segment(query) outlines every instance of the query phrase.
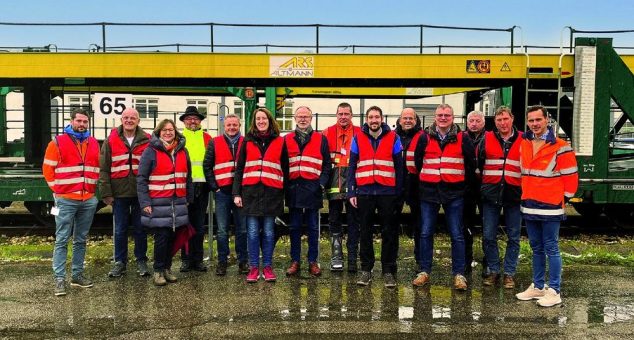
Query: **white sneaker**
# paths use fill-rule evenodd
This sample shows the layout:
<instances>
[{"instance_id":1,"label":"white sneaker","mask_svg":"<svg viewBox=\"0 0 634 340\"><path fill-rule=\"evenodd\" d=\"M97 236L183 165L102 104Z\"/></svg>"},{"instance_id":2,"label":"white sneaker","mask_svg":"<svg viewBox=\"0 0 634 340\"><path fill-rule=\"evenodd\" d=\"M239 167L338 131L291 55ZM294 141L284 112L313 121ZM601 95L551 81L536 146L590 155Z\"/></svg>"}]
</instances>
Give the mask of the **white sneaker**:
<instances>
[{"instance_id":1,"label":"white sneaker","mask_svg":"<svg viewBox=\"0 0 634 340\"><path fill-rule=\"evenodd\" d=\"M537 300L537 304L543 307L551 307L556 305L562 303L561 297L559 293L558 293L553 289L548 287L545 291L545 295L541 298Z\"/></svg>"},{"instance_id":2,"label":"white sneaker","mask_svg":"<svg viewBox=\"0 0 634 340\"><path fill-rule=\"evenodd\" d=\"M525 291L520 293L516 294L516 298L523 301L528 301L534 299L539 299L545 296L545 289L536 289L533 282Z\"/></svg>"}]
</instances>

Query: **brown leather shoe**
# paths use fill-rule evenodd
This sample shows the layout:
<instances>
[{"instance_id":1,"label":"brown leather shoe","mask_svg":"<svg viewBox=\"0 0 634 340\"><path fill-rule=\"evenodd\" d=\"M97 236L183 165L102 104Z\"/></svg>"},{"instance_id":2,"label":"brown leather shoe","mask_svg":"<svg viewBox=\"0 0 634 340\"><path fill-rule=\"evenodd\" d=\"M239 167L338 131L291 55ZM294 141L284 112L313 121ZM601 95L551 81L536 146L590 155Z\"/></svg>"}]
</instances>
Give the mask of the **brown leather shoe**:
<instances>
[{"instance_id":1,"label":"brown leather shoe","mask_svg":"<svg viewBox=\"0 0 634 340\"><path fill-rule=\"evenodd\" d=\"M456 290L460 290L463 291L467 290L467 282L466 278L462 275L461 274L457 274L454 278L454 287Z\"/></svg>"},{"instance_id":2,"label":"brown leather shoe","mask_svg":"<svg viewBox=\"0 0 634 340\"><path fill-rule=\"evenodd\" d=\"M299 262L295 261L293 261L289 267L286 272L286 276L293 276L297 274L300 270L300 266Z\"/></svg>"},{"instance_id":3,"label":"brown leather shoe","mask_svg":"<svg viewBox=\"0 0 634 340\"><path fill-rule=\"evenodd\" d=\"M497 283L499 275L496 273L492 273L490 274L489 274L484 278L483 283L484 286L493 286Z\"/></svg>"},{"instance_id":4,"label":"brown leather shoe","mask_svg":"<svg viewBox=\"0 0 634 340\"><path fill-rule=\"evenodd\" d=\"M309 271L310 275L317 277L321 275L321 270L318 263L316 262L311 262L309 265Z\"/></svg>"},{"instance_id":5,"label":"brown leather shoe","mask_svg":"<svg viewBox=\"0 0 634 340\"><path fill-rule=\"evenodd\" d=\"M503 284L504 288L508 289L512 289L515 288L515 282L513 277L509 275L504 275Z\"/></svg>"}]
</instances>

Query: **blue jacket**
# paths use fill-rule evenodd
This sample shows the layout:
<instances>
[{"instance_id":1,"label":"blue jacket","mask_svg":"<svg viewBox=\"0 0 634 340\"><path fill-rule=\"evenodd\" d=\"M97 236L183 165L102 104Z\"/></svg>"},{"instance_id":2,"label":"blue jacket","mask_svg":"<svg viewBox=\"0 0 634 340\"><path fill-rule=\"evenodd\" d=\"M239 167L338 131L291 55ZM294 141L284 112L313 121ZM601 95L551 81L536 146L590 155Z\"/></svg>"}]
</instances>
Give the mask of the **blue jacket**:
<instances>
[{"instance_id":1,"label":"blue jacket","mask_svg":"<svg viewBox=\"0 0 634 340\"><path fill-rule=\"evenodd\" d=\"M386 186L376 183L369 185L357 186L355 175L359 158L359 149L356 137L352 140L350 153L350 157L348 179L348 191L347 198L363 195L401 195L403 192L403 178L404 162L402 154L402 147L399 136L397 134L394 144L392 153L396 177L396 186L392 187ZM368 136L375 151L385 134L391 131L389 126L383 122L381 126L382 130L381 135L376 139L369 134L369 127L366 122L362 128L362 132Z\"/></svg>"},{"instance_id":2,"label":"blue jacket","mask_svg":"<svg viewBox=\"0 0 634 340\"><path fill-rule=\"evenodd\" d=\"M150 175L156 166L156 153L161 152L167 153L162 143L156 135L152 135L149 146L145 150L142 155L140 161L137 178L137 189L138 197L141 209L151 205L152 213L148 214L141 210L141 221L144 226L152 228L176 228L189 223L187 206L187 202L193 202L193 185L191 175L191 166L189 156L185 147L185 138L180 138L179 142L175 149L174 154L178 152L186 152L188 172L187 178L186 197L178 197L150 198L148 184Z\"/></svg>"}]
</instances>

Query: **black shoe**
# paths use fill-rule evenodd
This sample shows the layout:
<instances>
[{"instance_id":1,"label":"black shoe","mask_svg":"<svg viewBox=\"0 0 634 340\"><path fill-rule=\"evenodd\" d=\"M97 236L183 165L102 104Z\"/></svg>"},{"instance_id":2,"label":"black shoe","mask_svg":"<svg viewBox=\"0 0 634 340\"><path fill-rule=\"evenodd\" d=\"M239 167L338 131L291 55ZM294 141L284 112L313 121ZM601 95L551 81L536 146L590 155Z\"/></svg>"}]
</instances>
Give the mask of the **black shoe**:
<instances>
[{"instance_id":1,"label":"black shoe","mask_svg":"<svg viewBox=\"0 0 634 340\"><path fill-rule=\"evenodd\" d=\"M239 268L239 273L242 274L248 274L250 270L250 266L245 262L240 262L238 266Z\"/></svg>"},{"instance_id":2,"label":"black shoe","mask_svg":"<svg viewBox=\"0 0 634 340\"><path fill-rule=\"evenodd\" d=\"M180 268L180 272L188 272L192 270L192 268L190 266L189 262L183 261Z\"/></svg>"},{"instance_id":3,"label":"black shoe","mask_svg":"<svg viewBox=\"0 0 634 340\"><path fill-rule=\"evenodd\" d=\"M225 262L218 262L215 273L218 276L222 276L226 275L227 271L227 263Z\"/></svg>"},{"instance_id":4,"label":"black shoe","mask_svg":"<svg viewBox=\"0 0 634 340\"><path fill-rule=\"evenodd\" d=\"M109 277L121 277L126 271L126 264L123 262L117 261L119 262L115 262L111 270L108 274Z\"/></svg>"},{"instance_id":5,"label":"black shoe","mask_svg":"<svg viewBox=\"0 0 634 340\"><path fill-rule=\"evenodd\" d=\"M191 266L191 270L199 272L207 272L208 268L201 262L196 262L195 264Z\"/></svg>"},{"instance_id":6,"label":"black shoe","mask_svg":"<svg viewBox=\"0 0 634 340\"><path fill-rule=\"evenodd\" d=\"M93 287L93 283L90 279L86 278L83 274L79 274L78 276L72 278L71 281L70 285L76 287L89 288Z\"/></svg>"},{"instance_id":7,"label":"black shoe","mask_svg":"<svg viewBox=\"0 0 634 340\"><path fill-rule=\"evenodd\" d=\"M361 271L357 278L356 284L362 286L368 286L372 280L372 273L368 271Z\"/></svg>"},{"instance_id":8,"label":"black shoe","mask_svg":"<svg viewBox=\"0 0 634 340\"><path fill-rule=\"evenodd\" d=\"M139 274L141 277L145 277L150 275L148 267L146 261L137 261L137 270Z\"/></svg>"}]
</instances>

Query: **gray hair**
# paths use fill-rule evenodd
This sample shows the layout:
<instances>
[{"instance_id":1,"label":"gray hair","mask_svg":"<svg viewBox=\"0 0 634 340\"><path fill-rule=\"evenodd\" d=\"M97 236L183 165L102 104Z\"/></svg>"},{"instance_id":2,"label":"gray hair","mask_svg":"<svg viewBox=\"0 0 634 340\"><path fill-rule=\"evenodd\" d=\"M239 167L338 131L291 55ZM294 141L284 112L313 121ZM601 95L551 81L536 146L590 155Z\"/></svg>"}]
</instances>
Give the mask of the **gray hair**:
<instances>
[{"instance_id":1,"label":"gray hair","mask_svg":"<svg viewBox=\"0 0 634 340\"><path fill-rule=\"evenodd\" d=\"M467 120L472 117L475 116L480 116L484 121L484 113L480 111L474 111L476 110L469 112L467 116Z\"/></svg>"}]
</instances>

